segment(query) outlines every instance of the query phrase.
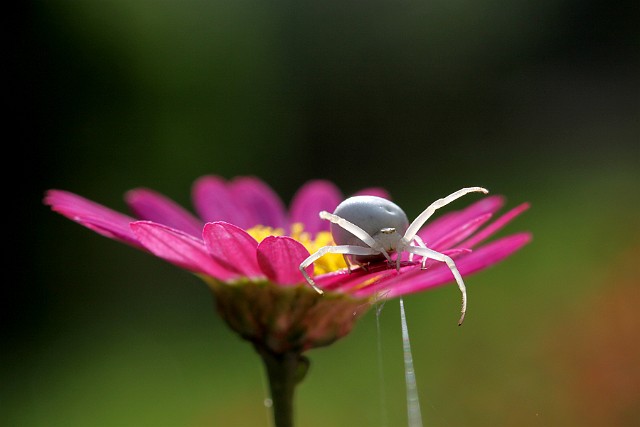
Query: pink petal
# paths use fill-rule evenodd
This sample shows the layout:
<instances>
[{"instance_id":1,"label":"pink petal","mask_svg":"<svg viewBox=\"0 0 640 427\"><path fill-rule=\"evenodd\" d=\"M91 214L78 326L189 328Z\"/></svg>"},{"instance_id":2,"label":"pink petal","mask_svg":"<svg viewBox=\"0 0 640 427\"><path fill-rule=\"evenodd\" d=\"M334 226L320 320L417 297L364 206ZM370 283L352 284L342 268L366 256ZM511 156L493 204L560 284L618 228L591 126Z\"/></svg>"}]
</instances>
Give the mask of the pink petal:
<instances>
[{"instance_id":1,"label":"pink petal","mask_svg":"<svg viewBox=\"0 0 640 427\"><path fill-rule=\"evenodd\" d=\"M321 289L337 291L346 293L353 292L368 294L367 288L374 285L383 280L398 278L412 271L421 269L421 258L417 257L413 262L403 261L399 276L395 266L390 266L385 262L381 262L369 267L365 270L361 268L356 268L350 273L344 270L314 277L314 279ZM442 253L456 259L472 252L470 249L462 248L442 251ZM427 270L433 265L439 266L440 262L430 259L426 263Z\"/></svg>"},{"instance_id":2,"label":"pink petal","mask_svg":"<svg viewBox=\"0 0 640 427\"><path fill-rule=\"evenodd\" d=\"M238 205L247 213L249 224L244 228L249 228L256 225L270 226L276 228L285 228L286 224L286 220L285 207L278 195L267 185L259 179L252 177L239 177L232 181L230 185L231 192Z\"/></svg>"},{"instance_id":3,"label":"pink petal","mask_svg":"<svg viewBox=\"0 0 640 427\"><path fill-rule=\"evenodd\" d=\"M207 175L202 177L195 181L192 190L192 197L195 209L199 216L207 222L220 221L224 221L246 229L256 225L253 219L253 216L240 206L230 190L229 186L224 179L216 176Z\"/></svg>"},{"instance_id":4,"label":"pink petal","mask_svg":"<svg viewBox=\"0 0 640 427\"><path fill-rule=\"evenodd\" d=\"M458 248L454 249L443 250L440 252L444 254L456 260L462 256L474 252L470 249L466 248ZM441 262L433 259L428 259L425 264L425 268L427 269L439 267L443 264ZM421 262L421 259L417 260Z\"/></svg>"},{"instance_id":5,"label":"pink petal","mask_svg":"<svg viewBox=\"0 0 640 427\"><path fill-rule=\"evenodd\" d=\"M292 238L277 236L269 236L262 241L258 246L257 255L258 262L263 272L272 282L284 285L302 284L305 280L300 271L299 266L310 254L304 246ZM309 266L306 271L310 274L313 274L313 266Z\"/></svg>"},{"instance_id":6,"label":"pink petal","mask_svg":"<svg viewBox=\"0 0 640 427\"><path fill-rule=\"evenodd\" d=\"M472 248L480 243L501 229L516 217L526 210L530 207L529 203L524 203L507 212L495 221L473 236L464 242L461 246Z\"/></svg>"},{"instance_id":7,"label":"pink petal","mask_svg":"<svg viewBox=\"0 0 640 427\"><path fill-rule=\"evenodd\" d=\"M450 269L444 264L428 270L416 270L387 281L378 283L373 287L363 290L360 294L356 293L356 296L372 295L376 292L388 291L387 297L391 298L418 292L455 281ZM531 233L519 233L495 241L471 253L456 260L456 264L462 276L464 277L493 265L499 262L512 254L531 241Z\"/></svg>"},{"instance_id":8,"label":"pink petal","mask_svg":"<svg viewBox=\"0 0 640 427\"><path fill-rule=\"evenodd\" d=\"M500 209L504 204L504 198L501 196L490 196L482 199L471 205L464 210L447 213L427 223L418 234L424 241L428 247L431 247L431 243L441 238L446 234L450 232L451 229L459 227L475 218L488 213L494 213Z\"/></svg>"},{"instance_id":9,"label":"pink petal","mask_svg":"<svg viewBox=\"0 0 640 427\"><path fill-rule=\"evenodd\" d=\"M155 255L171 263L195 273L205 274L223 281L236 277L236 273L215 261L209 254L203 241L179 230L148 221L139 221L131 224L131 228L140 242L151 252Z\"/></svg>"},{"instance_id":10,"label":"pink petal","mask_svg":"<svg viewBox=\"0 0 640 427\"><path fill-rule=\"evenodd\" d=\"M70 192L58 190L50 190L45 193L44 204L51 206L52 210L106 237L140 248L142 247L131 230L129 224L137 219L118 212L80 196Z\"/></svg>"},{"instance_id":11,"label":"pink petal","mask_svg":"<svg viewBox=\"0 0 640 427\"><path fill-rule=\"evenodd\" d=\"M369 187L371 188L366 188L359 191L354 194L355 196L362 195L377 196L388 200L392 200L390 195L385 189L378 187Z\"/></svg>"},{"instance_id":12,"label":"pink petal","mask_svg":"<svg viewBox=\"0 0 640 427\"><path fill-rule=\"evenodd\" d=\"M203 223L189 212L171 199L152 190L141 188L132 190L126 193L125 199L130 208L139 218L168 226L175 229L183 231L193 236L200 237L202 232Z\"/></svg>"},{"instance_id":13,"label":"pink petal","mask_svg":"<svg viewBox=\"0 0 640 427\"><path fill-rule=\"evenodd\" d=\"M77 222L95 232L111 239L130 245L139 249L146 250L146 249L137 239L130 228L130 224L134 221L127 223L127 228L129 228L129 233L125 235L123 230L114 227L113 223L105 221L100 218L83 217L77 219Z\"/></svg>"},{"instance_id":14,"label":"pink petal","mask_svg":"<svg viewBox=\"0 0 640 427\"><path fill-rule=\"evenodd\" d=\"M203 236L206 247L212 257L219 263L243 276L254 278L264 276L257 261L256 251L258 246L258 242L242 229L234 225L221 221L206 224L203 231Z\"/></svg>"},{"instance_id":15,"label":"pink petal","mask_svg":"<svg viewBox=\"0 0 640 427\"><path fill-rule=\"evenodd\" d=\"M319 287L324 290L346 293L362 290L373 285L384 279L399 275L394 267L390 267L384 263L381 263L373 267L369 266L367 271L361 268L354 268L350 274L347 270L344 270L314 277L314 279ZM405 273L414 269L419 268L417 264L411 264L401 268L401 272ZM367 296L370 294L365 292Z\"/></svg>"},{"instance_id":16,"label":"pink petal","mask_svg":"<svg viewBox=\"0 0 640 427\"><path fill-rule=\"evenodd\" d=\"M449 232L445 234L429 245L429 248L437 251L441 251L452 247L472 234L492 217L492 213L488 213L479 216L454 228ZM469 247L467 244L465 247Z\"/></svg>"},{"instance_id":17,"label":"pink petal","mask_svg":"<svg viewBox=\"0 0 640 427\"><path fill-rule=\"evenodd\" d=\"M332 213L343 198L341 191L332 183L324 180L315 180L307 183L302 186L293 197L290 210L290 223L303 223L305 231L313 235L321 231L329 231L329 222L319 218L319 212L324 210Z\"/></svg>"}]
</instances>

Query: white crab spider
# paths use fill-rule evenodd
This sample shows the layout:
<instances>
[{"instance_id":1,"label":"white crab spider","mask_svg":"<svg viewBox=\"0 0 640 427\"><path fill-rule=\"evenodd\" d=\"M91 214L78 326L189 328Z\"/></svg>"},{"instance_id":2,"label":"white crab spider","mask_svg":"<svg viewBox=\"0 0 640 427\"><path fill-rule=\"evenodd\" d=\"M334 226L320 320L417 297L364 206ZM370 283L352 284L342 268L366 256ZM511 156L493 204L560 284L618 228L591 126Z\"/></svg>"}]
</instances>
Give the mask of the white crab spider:
<instances>
[{"instance_id":1,"label":"white crab spider","mask_svg":"<svg viewBox=\"0 0 640 427\"><path fill-rule=\"evenodd\" d=\"M488 191L481 187L469 187L457 191L444 198L435 201L429 206L410 224L402 209L389 200L374 196L355 196L347 199L338 205L333 214L322 210L319 214L320 218L331 221L331 232L336 246L326 246L321 248L302 262L299 267L306 280L319 294L323 293L306 271L307 267L326 254L331 253L344 254L348 266L350 262L361 265L386 259L390 264L394 263L390 255L397 252L396 269L400 270L401 254L405 252L422 257L422 268L428 258L446 263L453 274L462 295L462 305L459 326L463 321L466 313L467 299L465 284L453 260L448 256L428 248L417 234L420 229L436 210L471 192L481 192L487 195Z\"/></svg>"}]
</instances>

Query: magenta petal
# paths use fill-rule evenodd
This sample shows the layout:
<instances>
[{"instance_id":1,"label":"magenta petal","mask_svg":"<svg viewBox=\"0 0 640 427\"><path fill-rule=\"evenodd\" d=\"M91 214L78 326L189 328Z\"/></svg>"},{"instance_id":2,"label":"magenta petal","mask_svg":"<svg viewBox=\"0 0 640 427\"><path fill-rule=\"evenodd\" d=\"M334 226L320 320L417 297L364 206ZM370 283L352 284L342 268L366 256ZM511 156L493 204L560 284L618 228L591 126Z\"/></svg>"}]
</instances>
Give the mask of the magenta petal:
<instances>
[{"instance_id":1,"label":"magenta petal","mask_svg":"<svg viewBox=\"0 0 640 427\"><path fill-rule=\"evenodd\" d=\"M305 247L294 239L288 237L274 236L269 236L262 241L258 246L257 253L257 260L263 272L272 282L284 285L302 284L305 280L300 271L298 266L310 255ZM306 271L311 275L313 272L313 266L309 266Z\"/></svg>"},{"instance_id":2,"label":"magenta petal","mask_svg":"<svg viewBox=\"0 0 640 427\"><path fill-rule=\"evenodd\" d=\"M371 188L366 188L359 191L354 194L354 196L366 195L371 196L375 196L383 198L387 200L391 200L390 194L384 189L379 187L369 187Z\"/></svg>"},{"instance_id":3,"label":"magenta petal","mask_svg":"<svg viewBox=\"0 0 640 427\"><path fill-rule=\"evenodd\" d=\"M106 237L140 248L142 247L131 230L129 224L137 220L80 196L70 192L58 190L47 190L43 203L50 206L53 211L57 212L70 219Z\"/></svg>"},{"instance_id":4,"label":"magenta petal","mask_svg":"<svg viewBox=\"0 0 640 427\"><path fill-rule=\"evenodd\" d=\"M124 230L119 227L115 228L113 223L105 221L100 218L83 217L75 220L80 224L99 234L114 240L130 245L139 249L146 250L146 249L137 239L131 230L130 225L135 219L125 225L129 228L129 234L124 234Z\"/></svg>"},{"instance_id":5,"label":"magenta petal","mask_svg":"<svg viewBox=\"0 0 640 427\"><path fill-rule=\"evenodd\" d=\"M457 249L444 250L440 252L450 257L456 261L460 257L464 255L468 254L472 252L472 250L467 248L461 248ZM442 262L432 259L427 259L425 266L426 270L438 268L443 267Z\"/></svg>"},{"instance_id":6,"label":"magenta petal","mask_svg":"<svg viewBox=\"0 0 640 427\"><path fill-rule=\"evenodd\" d=\"M418 234L424 241L428 247L431 247L432 242L436 241L448 233L453 229L461 226L467 222L482 215L489 213L493 214L501 208L504 204L504 198L501 196L489 196L480 200L463 210L447 213L427 223Z\"/></svg>"},{"instance_id":7,"label":"magenta petal","mask_svg":"<svg viewBox=\"0 0 640 427\"><path fill-rule=\"evenodd\" d=\"M454 282L454 278L450 270L444 263L431 269L425 270L416 270L398 277L378 284L370 289L366 289L355 295L359 296L370 295L376 292L383 291L388 291L388 298L396 297L421 291L448 283ZM495 264L512 254L531 241L531 233L518 233L492 242L469 254L461 257L455 261L460 273L464 277Z\"/></svg>"},{"instance_id":8,"label":"magenta petal","mask_svg":"<svg viewBox=\"0 0 640 427\"><path fill-rule=\"evenodd\" d=\"M354 270L350 273L346 271L341 271L313 277L319 287L326 291L332 291L344 293L349 293L355 290L361 292L368 287L373 286L378 282L399 275L395 268L384 267L384 268L373 267L375 268L368 271L358 268ZM405 274L408 271L419 267L415 264L408 267L404 267L400 270ZM364 291L365 296L369 296L369 292Z\"/></svg>"},{"instance_id":9,"label":"magenta petal","mask_svg":"<svg viewBox=\"0 0 640 427\"><path fill-rule=\"evenodd\" d=\"M131 228L140 242L151 252L155 255L171 263L195 273L205 274L220 280L227 280L235 277L236 273L229 270L215 261L209 254L204 242L184 232L159 224L148 221L139 221L131 224Z\"/></svg>"},{"instance_id":10,"label":"magenta petal","mask_svg":"<svg viewBox=\"0 0 640 427\"><path fill-rule=\"evenodd\" d=\"M441 252L445 249L450 248L459 243L472 234L492 217L492 213L487 213L479 216L454 228L449 232L445 234L429 245L429 248ZM469 247L469 245L464 245L465 247Z\"/></svg>"},{"instance_id":11,"label":"magenta petal","mask_svg":"<svg viewBox=\"0 0 640 427\"><path fill-rule=\"evenodd\" d=\"M317 276L314 279L321 289L349 293L354 291L359 294L367 295L371 293L366 289L382 281L387 281L408 274L412 271L421 269L421 258L419 257L412 262L404 261L403 262L399 276L394 266L388 266L385 261L373 266L369 266L366 272L361 268L355 268L350 274L346 269L335 272ZM442 251L442 253L449 256L455 260L462 256L473 252L469 249L463 248ZM438 267L441 263L432 259L428 259L426 263L427 270L432 266Z\"/></svg>"},{"instance_id":12,"label":"magenta petal","mask_svg":"<svg viewBox=\"0 0 640 427\"><path fill-rule=\"evenodd\" d=\"M256 251L258 246L258 242L242 229L234 225L224 222L214 222L205 224L203 232L203 236L206 247L212 257L222 265L238 273L243 276L254 278L264 276L257 261Z\"/></svg>"},{"instance_id":13,"label":"magenta petal","mask_svg":"<svg viewBox=\"0 0 640 427\"><path fill-rule=\"evenodd\" d=\"M231 193L239 206L248 216L247 223L243 228L249 228L256 225L260 225L284 229L286 225L286 218L285 207L278 195L267 185L259 179L252 177L240 177L231 182L230 187Z\"/></svg>"},{"instance_id":14,"label":"magenta petal","mask_svg":"<svg viewBox=\"0 0 640 427\"><path fill-rule=\"evenodd\" d=\"M206 222L223 221L236 225L244 229L246 229L256 225L252 216L239 206L228 185L224 179L216 176L207 175L202 177L195 181L192 190L192 197L194 206L199 216Z\"/></svg>"},{"instance_id":15,"label":"magenta petal","mask_svg":"<svg viewBox=\"0 0 640 427\"><path fill-rule=\"evenodd\" d=\"M290 223L303 223L305 231L313 235L320 231L329 231L330 222L319 219L319 213L324 210L332 213L343 198L341 191L332 183L324 180L315 180L306 183L297 191L292 200L290 211Z\"/></svg>"},{"instance_id":16,"label":"magenta petal","mask_svg":"<svg viewBox=\"0 0 640 427\"><path fill-rule=\"evenodd\" d=\"M512 209L490 224L482 230L465 241L461 246L472 248L480 243L501 229L516 217L526 210L530 207L529 203L524 203Z\"/></svg>"},{"instance_id":17,"label":"magenta petal","mask_svg":"<svg viewBox=\"0 0 640 427\"><path fill-rule=\"evenodd\" d=\"M126 193L125 199L132 210L139 218L168 226L175 229L180 230L197 237L201 237L202 231L203 223L189 212L172 200L152 190L142 188L131 190Z\"/></svg>"}]
</instances>

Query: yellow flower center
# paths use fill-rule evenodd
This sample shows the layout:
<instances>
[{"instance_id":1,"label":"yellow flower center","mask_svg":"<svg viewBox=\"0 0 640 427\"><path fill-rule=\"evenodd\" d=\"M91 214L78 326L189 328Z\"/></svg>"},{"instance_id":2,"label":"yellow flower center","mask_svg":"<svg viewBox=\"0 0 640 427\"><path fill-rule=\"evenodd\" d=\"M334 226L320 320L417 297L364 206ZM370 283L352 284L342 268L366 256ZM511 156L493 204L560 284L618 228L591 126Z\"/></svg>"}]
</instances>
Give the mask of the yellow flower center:
<instances>
[{"instance_id":1,"label":"yellow flower center","mask_svg":"<svg viewBox=\"0 0 640 427\"><path fill-rule=\"evenodd\" d=\"M293 223L290 237L301 243L312 255L319 249L325 246L332 246L334 243L330 232L323 231L316 234L313 240L310 234L304 231L304 226L300 223ZM339 270L347 267L342 254L327 254L314 262L314 274L317 275ZM269 236L281 236L285 235L284 229L268 227L259 225L246 230L251 236L259 242Z\"/></svg>"}]
</instances>

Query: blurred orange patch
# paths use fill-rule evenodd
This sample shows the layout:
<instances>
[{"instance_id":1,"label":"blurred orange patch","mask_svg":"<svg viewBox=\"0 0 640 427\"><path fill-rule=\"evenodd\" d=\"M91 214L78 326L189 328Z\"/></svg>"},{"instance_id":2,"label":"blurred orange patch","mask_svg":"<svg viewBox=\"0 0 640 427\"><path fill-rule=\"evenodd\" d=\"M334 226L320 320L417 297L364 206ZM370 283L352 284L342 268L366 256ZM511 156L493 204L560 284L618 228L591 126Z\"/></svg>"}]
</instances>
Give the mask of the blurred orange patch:
<instances>
[{"instance_id":1,"label":"blurred orange patch","mask_svg":"<svg viewBox=\"0 0 640 427\"><path fill-rule=\"evenodd\" d=\"M549 348L554 354L546 356L556 362L559 390L558 397L563 396L576 422L583 426L640 426L640 247L636 247L621 254L617 261L605 272L604 282L598 292L584 302L576 312L559 325Z\"/></svg>"}]
</instances>

